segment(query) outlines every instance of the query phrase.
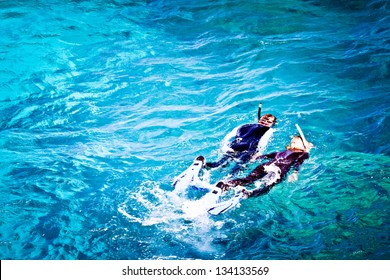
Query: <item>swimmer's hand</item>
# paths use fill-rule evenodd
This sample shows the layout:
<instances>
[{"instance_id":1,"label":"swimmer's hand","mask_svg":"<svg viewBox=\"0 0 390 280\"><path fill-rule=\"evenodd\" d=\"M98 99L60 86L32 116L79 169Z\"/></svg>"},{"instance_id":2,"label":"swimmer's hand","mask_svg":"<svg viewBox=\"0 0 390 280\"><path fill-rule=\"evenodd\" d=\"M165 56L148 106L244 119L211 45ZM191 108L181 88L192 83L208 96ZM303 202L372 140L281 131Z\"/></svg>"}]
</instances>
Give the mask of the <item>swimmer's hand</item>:
<instances>
[{"instance_id":1,"label":"swimmer's hand","mask_svg":"<svg viewBox=\"0 0 390 280\"><path fill-rule=\"evenodd\" d=\"M250 197L251 195L252 197L253 191L245 189L246 188L244 188L240 191L244 194L243 199L246 199Z\"/></svg>"},{"instance_id":2,"label":"swimmer's hand","mask_svg":"<svg viewBox=\"0 0 390 280\"><path fill-rule=\"evenodd\" d=\"M288 181L289 182L294 182L298 180L298 171L294 171L290 176L289 174Z\"/></svg>"}]
</instances>

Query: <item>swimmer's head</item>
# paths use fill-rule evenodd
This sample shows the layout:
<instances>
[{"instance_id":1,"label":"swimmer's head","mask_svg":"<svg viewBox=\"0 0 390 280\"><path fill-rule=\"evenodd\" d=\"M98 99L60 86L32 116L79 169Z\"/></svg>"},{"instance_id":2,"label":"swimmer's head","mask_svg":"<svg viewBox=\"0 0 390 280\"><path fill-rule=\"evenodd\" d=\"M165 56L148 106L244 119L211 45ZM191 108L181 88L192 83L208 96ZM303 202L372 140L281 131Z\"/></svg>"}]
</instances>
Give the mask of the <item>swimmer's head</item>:
<instances>
[{"instance_id":1,"label":"swimmer's head","mask_svg":"<svg viewBox=\"0 0 390 280\"><path fill-rule=\"evenodd\" d=\"M295 136L291 141L289 146L287 146L287 149L293 150L293 149L297 150L301 150L305 152L309 152L313 145L312 143L308 142L305 143L303 139L299 136Z\"/></svg>"},{"instance_id":2,"label":"swimmer's head","mask_svg":"<svg viewBox=\"0 0 390 280\"><path fill-rule=\"evenodd\" d=\"M262 116L259 120L259 124L260 124L267 127L271 127L275 124L276 120L276 117L271 114L266 114Z\"/></svg>"}]
</instances>

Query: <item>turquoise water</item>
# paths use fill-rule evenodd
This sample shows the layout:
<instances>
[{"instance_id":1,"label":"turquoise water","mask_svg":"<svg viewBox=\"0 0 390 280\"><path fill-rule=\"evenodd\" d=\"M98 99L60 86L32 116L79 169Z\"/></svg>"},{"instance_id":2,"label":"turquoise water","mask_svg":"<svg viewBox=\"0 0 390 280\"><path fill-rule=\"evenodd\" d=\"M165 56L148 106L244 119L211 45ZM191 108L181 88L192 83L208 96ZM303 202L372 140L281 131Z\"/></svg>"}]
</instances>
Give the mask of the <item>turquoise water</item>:
<instances>
[{"instance_id":1,"label":"turquoise water","mask_svg":"<svg viewBox=\"0 0 390 280\"><path fill-rule=\"evenodd\" d=\"M1 208L0 233L0 259L390 259L390 254L390 99L390 17L388 1L305 1L301 0L269 1L123 1L56 1L0 1L0 196ZM215 217L199 213L190 216L182 211L182 205L190 200L174 197L170 183L200 154L213 161L221 156L220 148L223 137L236 126L257 121L257 105L262 101L264 113L273 113L278 119L275 135L267 151L281 151L296 132L295 123L299 123L309 140L317 146L302 167L297 183L280 183L268 195L243 201L240 207ZM211 183L229 177L227 169L213 171L210 175ZM255 167L253 162L246 172Z\"/></svg>"}]
</instances>

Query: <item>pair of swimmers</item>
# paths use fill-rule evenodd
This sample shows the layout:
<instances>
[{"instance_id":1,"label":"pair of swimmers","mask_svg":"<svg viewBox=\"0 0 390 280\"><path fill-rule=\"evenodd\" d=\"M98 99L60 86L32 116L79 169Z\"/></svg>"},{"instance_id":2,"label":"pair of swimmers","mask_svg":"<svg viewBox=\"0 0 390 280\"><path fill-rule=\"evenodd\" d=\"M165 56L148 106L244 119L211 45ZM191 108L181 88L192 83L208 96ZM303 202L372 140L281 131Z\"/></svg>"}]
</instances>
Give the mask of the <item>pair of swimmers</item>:
<instances>
[{"instance_id":1,"label":"pair of swimmers","mask_svg":"<svg viewBox=\"0 0 390 280\"><path fill-rule=\"evenodd\" d=\"M202 156L197 157L197 160L201 160L206 168L214 168L233 160L237 162L236 166L232 170L233 175L243 168L243 164L253 160L269 159L269 161L259 164L247 177L233 179L225 182L220 181L215 185L224 191L239 186L246 186L256 181L261 180L262 185L252 190L242 189L245 198L267 194L272 187L286 178L288 172L293 168L294 172L289 177L289 181L294 181L298 179L298 174L299 168L305 160L309 158L309 152L313 145L312 143L308 142L300 131L301 136L295 136L291 141L284 151L266 154L262 154L269 139L273 132L272 126L276 123L276 117L270 114L266 114L259 118L258 124L247 124L239 127L234 131L235 135L233 140L225 148L223 158L216 162L205 162L205 158Z\"/></svg>"}]
</instances>

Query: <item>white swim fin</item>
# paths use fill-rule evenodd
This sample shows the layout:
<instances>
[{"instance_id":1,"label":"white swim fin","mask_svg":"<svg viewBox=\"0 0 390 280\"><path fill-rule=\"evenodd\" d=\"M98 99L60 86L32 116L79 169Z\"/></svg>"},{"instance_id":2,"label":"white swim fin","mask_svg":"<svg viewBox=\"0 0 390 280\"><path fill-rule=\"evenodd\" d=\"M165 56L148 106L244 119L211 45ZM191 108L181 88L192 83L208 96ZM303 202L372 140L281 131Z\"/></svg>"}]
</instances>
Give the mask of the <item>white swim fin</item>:
<instances>
[{"instance_id":1,"label":"white swim fin","mask_svg":"<svg viewBox=\"0 0 390 280\"><path fill-rule=\"evenodd\" d=\"M212 215L218 215L227 211L237 206L244 197L244 196L243 192L239 191L235 196L230 199L226 201L221 202L216 204L212 207L208 209L208 213Z\"/></svg>"}]
</instances>

